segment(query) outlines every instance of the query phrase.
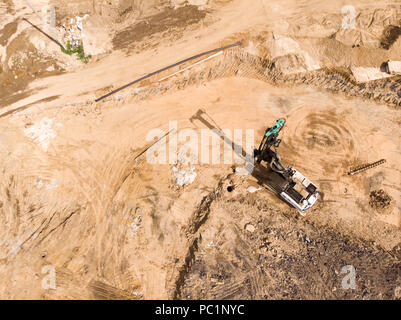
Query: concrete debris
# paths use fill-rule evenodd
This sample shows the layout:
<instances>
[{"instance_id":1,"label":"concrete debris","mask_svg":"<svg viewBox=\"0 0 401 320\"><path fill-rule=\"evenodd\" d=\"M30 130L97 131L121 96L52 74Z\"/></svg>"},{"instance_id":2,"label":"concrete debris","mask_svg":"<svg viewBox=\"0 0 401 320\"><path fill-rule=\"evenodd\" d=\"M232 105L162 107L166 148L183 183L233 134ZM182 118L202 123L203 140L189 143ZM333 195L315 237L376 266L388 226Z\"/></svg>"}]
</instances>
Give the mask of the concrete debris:
<instances>
[{"instance_id":1,"label":"concrete debris","mask_svg":"<svg viewBox=\"0 0 401 320\"><path fill-rule=\"evenodd\" d=\"M43 184L43 182L44 181L40 180L36 183L36 187L39 189L42 188Z\"/></svg>"},{"instance_id":2,"label":"concrete debris","mask_svg":"<svg viewBox=\"0 0 401 320\"><path fill-rule=\"evenodd\" d=\"M386 64L386 72L393 75L397 75L401 74L401 61L388 61Z\"/></svg>"},{"instance_id":3,"label":"concrete debris","mask_svg":"<svg viewBox=\"0 0 401 320\"><path fill-rule=\"evenodd\" d=\"M43 180L38 180L36 183L36 187L39 189L41 189L44 185L46 189L50 191L56 189L59 185L59 179L55 178L54 178L49 182L51 183L44 183Z\"/></svg>"},{"instance_id":4,"label":"concrete debris","mask_svg":"<svg viewBox=\"0 0 401 320\"><path fill-rule=\"evenodd\" d=\"M131 237L136 235L142 223L142 218L141 214L138 214L138 216L134 218L132 223L129 225L128 230L128 236L132 236Z\"/></svg>"},{"instance_id":5,"label":"concrete debris","mask_svg":"<svg viewBox=\"0 0 401 320\"><path fill-rule=\"evenodd\" d=\"M70 23L68 27L64 27L66 31L63 39L65 43L69 42L70 43L72 48L76 48L81 44L82 40L83 22L88 16L86 13L83 17L76 16L75 18L70 18Z\"/></svg>"},{"instance_id":6,"label":"concrete debris","mask_svg":"<svg viewBox=\"0 0 401 320\"><path fill-rule=\"evenodd\" d=\"M208 0L188 0L189 4L199 6L203 6L207 4L208 2Z\"/></svg>"},{"instance_id":7,"label":"concrete debris","mask_svg":"<svg viewBox=\"0 0 401 320\"><path fill-rule=\"evenodd\" d=\"M59 180L55 178L51 180L51 182L46 184L45 186L47 190L53 190L57 188L59 184Z\"/></svg>"},{"instance_id":8,"label":"concrete debris","mask_svg":"<svg viewBox=\"0 0 401 320\"><path fill-rule=\"evenodd\" d=\"M57 133L52 129L54 122L54 118L48 119L50 118L45 117L37 124L32 126L25 130L24 131L25 135L33 140L40 145L43 150L43 151L47 151L50 143L50 140L56 137Z\"/></svg>"},{"instance_id":9,"label":"concrete debris","mask_svg":"<svg viewBox=\"0 0 401 320\"><path fill-rule=\"evenodd\" d=\"M252 224L248 223L245 225L245 230L249 232L253 233L256 229Z\"/></svg>"},{"instance_id":10,"label":"concrete debris","mask_svg":"<svg viewBox=\"0 0 401 320\"><path fill-rule=\"evenodd\" d=\"M9 252L11 256L12 256L16 255L21 249L22 241L19 237L15 239L17 240L9 240L10 248Z\"/></svg>"},{"instance_id":11,"label":"concrete debris","mask_svg":"<svg viewBox=\"0 0 401 320\"><path fill-rule=\"evenodd\" d=\"M257 188L253 186L249 186L247 189L248 192L253 193L258 191L262 189L261 188Z\"/></svg>"},{"instance_id":12,"label":"concrete debris","mask_svg":"<svg viewBox=\"0 0 401 320\"><path fill-rule=\"evenodd\" d=\"M171 2L173 6L175 9L188 3L188 4L193 5L200 7L199 9L202 9L202 7L208 4L208 0L171 0Z\"/></svg>"},{"instance_id":13,"label":"concrete debris","mask_svg":"<svg viewBox=\"0 0 401 320\"><path fill-rule=\"evenodd\" d=\"M138 291L131 291L131 294L134 296L138 298L142 298L143 297L143 293Z\"/></svg>"},{"instance_id":14,"label":"concrete debris","mask_svg":"<svg viewBox=\"0 0 401 320\"><path fill-rule=\"evenodd\" d=\"M282 36L274 33L273 37L273 41L271 47L271 57L273 62L276 69L285 74L291 74L309 71L317 70L321 68L319 62L312 58L312 56L306 51L302 49L298 43L294 40L288 37Z\"/></svg>"},{"instance_id":15,"label":"concrete debris","mask_svg":"<svg viewBox=\"0 0 401 320\"><path fill-rule=\"evenodd\" d=\"M175 165L172 169L174 176L176 180L176 184L180 186L182 186L189 185L193 183L197 175L194 168L193 167L188 170L183 169L179 170Z\"/></svg>"},{"instance_id":16,"label":"concrete debris","mask_svg":"<svg viewBox=\"0 0 401 320\"><path fill-rule=\"evenodd\" d=\"M380 70L380 68L376 67L351 67L351 71L355 78L357 82L364 83L362 82L367 82L380 79L391 77L391 75L387 73Z\"/></svg>"},{"instance_id":17,"label":"concrete debris","mask_svg":"<svg viewBox=\"0 0 401 320\"><path fill-rule=\"evenodd\" d=\"M245 167L236 167L235 170L235 174L239 176L243 176L248 175L252 172L253 166L251 169L250 167L252 166L248 165Z\"/></svg>"},{"instance_id":18,"label":"concrete debris","mask_svg":"<svg viewBox=\"0 0 401 320\"><path fill-rule=\"evenodd\" d=\"M86 14L82 17L76 16L75 21L76 19L76 27L80 30L82 31L83 30L83 26L82 24L84 20L88 17L88 14Z\"/></svg>"},{"instance_id":19,"label":"concrete debris","mask_svg":"<svg viewBox=\"0 0 401 320\"><path fill-rule=\"evenodd\" d=\"M83 21L83 28L81 34L82 42L85 54L97 55L104 53L112 49L112 39L107 28L106 29L103 19L99 16L95 15L87 18Z\"/></svg>"}]
</instances>

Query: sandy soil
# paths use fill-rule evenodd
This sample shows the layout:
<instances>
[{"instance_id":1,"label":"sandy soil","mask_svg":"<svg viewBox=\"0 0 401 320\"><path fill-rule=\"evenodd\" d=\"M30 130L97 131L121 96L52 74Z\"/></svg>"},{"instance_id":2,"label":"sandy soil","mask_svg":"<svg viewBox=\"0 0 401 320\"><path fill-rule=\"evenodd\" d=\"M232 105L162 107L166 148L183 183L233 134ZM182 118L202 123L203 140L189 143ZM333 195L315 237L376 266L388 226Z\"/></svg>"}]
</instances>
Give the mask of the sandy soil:
<instances>
[{"instance_id":1,"label":"sandy soil","mask_svg":"<svg viewBox=\"0 0 401 320\"><path fill-rule=\"evenodd\" d=\"M336 1L325 4L315 1L251 1L208 1L206 6L186 5L174 9L169 2L155 1L145 6L141 1L123 2L116 8L94 7L83 1L51 2L63 8L59 21L84 13L104 17L112 46L85 64L55 51L51 54L33 44L40 36L21 21L22 16L35 19L28 9L13 1L6 2L0 9L4 11L0 34L2 60L0 122L0 264L1 276L0 297L6 299L128 299L191 298L250 299L401 299L401 211L400 126L401 84L399 76L362 83L352 74L352 67L380 68L382 62L401 56L401 38L395 36L401 20L401 11L393 3L366 1ZM179 130L189 128L199 133L208 126L229 129L255 130L253 145L258 144L264 130L280 117L287 119L279 152L284 163L294 165L323 191L317 204L304 218L265 188L250 194L248 187L258 187L266 169L261 168L246 176L235 175L232 164L194 165L195 181L183 187L177 185L172 164L155 165L148 162L144 152L153 143L146 137L154 127L169 132L169 121L177 121ZM136 78L199 52L232 43L242 39L243 45L167 80L162 79L181 68L169 70L97 103L94 99ZM342 6L352 4L360 13L356 30L341 30ZM341 269L348 264L356 268L356 290L344 290ZM48 290L43 287L43 266L55 267L56 288ZM385 164L353 176L346 174L352 167L386 158ZM15 51L34 52L29 59L13 60ZM206 123L194 117L201 108L209 115ZM51 40L41 39L51 47Z\"/></svg>"}]
</instances>

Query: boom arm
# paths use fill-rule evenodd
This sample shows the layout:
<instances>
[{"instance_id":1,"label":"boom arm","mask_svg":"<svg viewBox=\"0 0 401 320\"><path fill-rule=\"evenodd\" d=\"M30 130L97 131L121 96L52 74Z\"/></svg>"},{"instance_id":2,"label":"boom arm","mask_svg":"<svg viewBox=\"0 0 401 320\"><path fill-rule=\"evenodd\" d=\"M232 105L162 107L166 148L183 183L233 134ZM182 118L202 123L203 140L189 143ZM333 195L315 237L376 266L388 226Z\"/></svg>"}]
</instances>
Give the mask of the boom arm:
<instances>
[{"instance_id":1,"label":"boom arm","mask_svg":"<svg viewBox=\"0 0 401 320\"><path fill-rule=\"evenodd\" d=\"M271 169L277 172L283 172L285 169L281 162L281 160L277 152L277 149L281 143L281 139L278 139L279 132L281 131L287 121L283 117L282 119L277 120L275 126L267 128L264 136L261 142L259 148L255 152L255 159L258 164L260 164L262 160L270 164Z\"/></svg>"},{"instance_id":2,"label":"boom arm","mask_svg":"<svg viewBox=\"0 0 401 320\"><path fill-rule=\"evenodd\" d=\"M276 121L276 124L272 127L268 127L258 149L255 149L254 153L256 162L259 164L263 161L267 162L273 171L265 182L283 199L288 203L299 210L299 211L303 216L306 210L312 207L318 198L319 192L318 188L294 168L290 166L285 168L282 164L277 151L281 141L282 140L277 137L287 121L283 118Z\"/></svg>"}]
</instances>

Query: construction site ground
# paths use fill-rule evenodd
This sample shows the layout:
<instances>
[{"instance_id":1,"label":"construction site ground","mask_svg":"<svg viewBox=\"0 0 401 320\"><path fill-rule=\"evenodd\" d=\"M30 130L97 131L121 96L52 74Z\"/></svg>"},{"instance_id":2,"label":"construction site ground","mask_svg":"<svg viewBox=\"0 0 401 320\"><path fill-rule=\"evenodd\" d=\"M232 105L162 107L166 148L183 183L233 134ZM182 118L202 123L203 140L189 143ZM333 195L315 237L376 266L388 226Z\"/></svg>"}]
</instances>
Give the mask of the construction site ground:
<instances>
[{"instance_id":1,"label":"construction site ground","mask_svg":"<svg viewBox=\"0 0 401 320\"><path fill-rule=\"evenodd\" d=\"M401 146L401 77L397 76L364 82L358 80L355 68L379 68L384 61L401 57L401 38L396 38L388 26L401 26L401 6L385 1L253 1L239 0L189 1L151 1L136 13L137 1L117 19L107 18L107 27L112 34L109 47L85 64L60 52L46 54L55 44L25 22L22 17L35 21L35 16L23 1L7 0L1 5L0 54L3 63L0 75L0 298L9 299L401 299ZM190 185L178 186L174 174L175 164L151 164L143 153L152 143L147 136L152 129L159 128L168 133L171 120L177 122L178 130L193 129L200 134L202 129L218 127L233 130L254 130L254 146L258 145L266 129L282 116L287 119L279 152L284 163L295 167L318 186L321 192L318 202L304 217L260 184L261 172L241 176L235 172L241 164L195 164L192 169L197 175ZM201 52L238 42L242 44L173 77L164 78L201 58L159 74L97 102L97 98L139 77ZM54 1L35 2L55 5L60 20L84 14L103 16L89 1ZM351 32L341 30L342 6L352 4L360 13L361 24ZM49 290L43 287L43 266L55 266L57 288ZM354 266L356 273L356 288L348 289L343 286L344 266ZM384 164L352 176L346 174L351 168L381 159L387 160ZM206 111L208 124L195 117L199 110ZM15 53L30 52L24 59L16 60ZM45 47L35 48L34 41L44 41Z\"/></svg>"}]
</instances>

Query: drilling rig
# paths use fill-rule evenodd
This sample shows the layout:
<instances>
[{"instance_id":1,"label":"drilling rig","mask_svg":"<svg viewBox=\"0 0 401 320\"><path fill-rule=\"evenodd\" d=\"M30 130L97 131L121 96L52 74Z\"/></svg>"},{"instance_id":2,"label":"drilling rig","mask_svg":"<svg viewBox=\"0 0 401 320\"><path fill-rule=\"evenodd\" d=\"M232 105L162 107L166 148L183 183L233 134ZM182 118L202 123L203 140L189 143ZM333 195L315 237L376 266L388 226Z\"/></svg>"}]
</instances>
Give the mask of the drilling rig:
<instances>
[{"instance_id":1,"label":"drilling rig","mask_svg":"<svg viewBox=\"0 0 401 320\"><path fill-rule=\"evenodd\" d=\"M267 128L260 144L259 148L254 150L255 165L261 165L262 162L266 162L272 171L263 182L274 191L278 194L279 197L297 209L301 215L305 215L307 210L313 206L317 200L319 195L319 191L316 185L311 182L292 166L284 167L278 154L277 150L282 140L278 138L280 132L286 124L286 120L282 118L277 120L274 126Z\"/></svg>"}]
</instances>

